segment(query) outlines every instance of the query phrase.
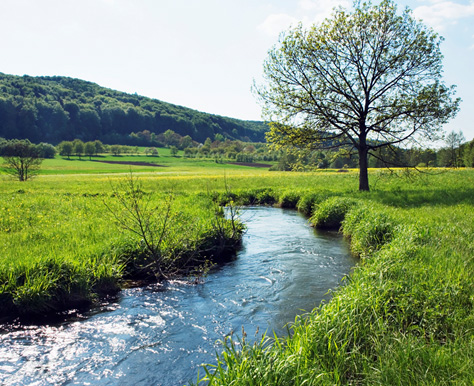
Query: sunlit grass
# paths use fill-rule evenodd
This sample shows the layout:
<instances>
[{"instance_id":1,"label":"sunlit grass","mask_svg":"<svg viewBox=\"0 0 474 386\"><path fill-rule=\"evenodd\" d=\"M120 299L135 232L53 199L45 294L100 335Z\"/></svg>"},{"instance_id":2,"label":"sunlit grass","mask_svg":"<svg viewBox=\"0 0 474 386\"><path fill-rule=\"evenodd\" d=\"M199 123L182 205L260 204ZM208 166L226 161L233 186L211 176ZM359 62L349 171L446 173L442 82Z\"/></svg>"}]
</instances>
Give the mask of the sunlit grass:
<instances>
[{"instance_id":1,"label":"sunlit grass","mask_svg":"<svg viewBox=\"0 0 474 386\"><path fill-rule=\"evenodd\" d=\"M312 192L302 196L303 203L297 205L306 208L311 206L316 227L323 219L343 213L342 230L350 242L353 252L362 257L360 262L345 285L334 292L331 300L315 310L309 315L298 319L293 326L289 337L268 338L240 347L228 340L216 366L208 367L202 381L210 385L330 385L338 384L383 385L405 385L472 384L474 370L474 355L472 350L474 342L474 287L471 282L474 272L474 199L473 170L465 170L424 176L409 180L387 175L380 176L376 190L370 193L345 193L341 190ZM340 212L339 207L349 198L353 204Z\"/></svg>"},{"instance_id":2,"label":"sunlit grass","mask_svg":"<svg viewBox=\"0 0 474 386\"><path fill-rule=\"evenodd\" d=\"M371 192L358 192L358 175L356 171L343 172L331 171L304 173L271 172L255 168L198 165L183 164L154 171L131 168L155 204L159 204L164 192L172 191L176 198L176 209L195 224L193 236L206 234L211 216L210 196L222 203L231 200L240 204L263 204L297 208L314 219L331 215L339 203L349 201L353 203L342 211L342 229L360 262L344 286L334 292L332 299L306 317L299 318L291 331L291 336L261 341L244 347L229 342L216 368L208 370L209 385L244 385L423 384L471 384L474 371L474 287L471 282L474 275L474 170L437 171L430 170L423 174L407 175L402 169L393 174L376 170L370 170ZM71 294L63 300L71 303L99 295L102 290L117 290L124 270L123 257L140 250L139 241L116 226L103 201L113 200L113 189L130 171L129 165L122 170L116 165L92 163L97 169L74 174L70 161L60 160L46 173L24 184L2 177L0 189L0 306L5 314L14 299L15 305L47 313L53 300L67 290ZM62 163L68 171L60 173ZM86 165L87 161L71 161Z\"/></svg>"},{"instance_id":3,"label":"sunlit grass","mask_svg":"<svg viewBox=\"0 0 474 386\"><path fill-rule=\"evenodd\" d=\"M218 164L214 159L204 158L184 158L181 151L175 156L170 156L170 148L159 148L159 156L149 156L144 154L144 148L141 148L139 154L125 154L116 156L109 154L102 154L90 157L84 156L79 157L75 156L66 157L57 155L54 159L45 159L42 164L40 174L43 175L66 174L76 174L81 173L86 174L109 173L126 173L131 167L134 172L157 173L172 173L190 171L205 172L227 170L227 169L246 170L251 169L251 167L236 165L230 160L220 161ZM157 166L135 165L128 165L125 163L136 163L139 162L158 165Z\"/></svg>"}]
</instances>

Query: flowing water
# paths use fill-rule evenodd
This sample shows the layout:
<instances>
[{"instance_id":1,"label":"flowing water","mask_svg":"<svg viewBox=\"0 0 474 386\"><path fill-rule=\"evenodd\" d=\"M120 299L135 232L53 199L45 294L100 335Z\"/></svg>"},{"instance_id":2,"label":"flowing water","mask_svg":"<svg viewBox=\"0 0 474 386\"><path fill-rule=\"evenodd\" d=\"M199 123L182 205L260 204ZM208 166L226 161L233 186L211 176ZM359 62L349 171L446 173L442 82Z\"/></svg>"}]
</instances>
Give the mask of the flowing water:
<instances>
[{"instance_id":1,"label":"flowing water","mask_svg":"<svg viewBox=\"0 0 474 386\"><path fill-rule=\"evenodd\" d=\"M247 226L242 248L235 260L211 271L202 284L190 284L184 281L174 281L166 284L123 290L117 300L91 312L51 325L0 325L0 385L182 385L196 380L200 364L215 362L215 352L221 350L218 341L231 333L241 337L243 326L250 340L259 328L260 332L273 330L278 334L286 334L285 324L294 321L295 316L320 304L329 289L337 287L355 263L349 252L347 244L338 235L327 233L316 233L308 225L306 219L295 211L261 207L243 209L242 219Z\"/></svg>"}]
</instances>

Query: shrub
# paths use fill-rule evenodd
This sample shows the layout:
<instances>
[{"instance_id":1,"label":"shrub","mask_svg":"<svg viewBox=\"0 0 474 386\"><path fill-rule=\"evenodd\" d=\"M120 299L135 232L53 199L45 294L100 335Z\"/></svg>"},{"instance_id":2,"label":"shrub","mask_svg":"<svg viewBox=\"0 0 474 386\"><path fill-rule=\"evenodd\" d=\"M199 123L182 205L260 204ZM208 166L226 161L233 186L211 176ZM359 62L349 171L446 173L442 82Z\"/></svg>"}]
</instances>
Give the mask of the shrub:
<instances>
[{"instance_id":1,"label":"shrub","mask_svg":"<svg viewBox=\"0 0 474 386\"><path fill-rule=\"evenodd\" d=\"M367 255L378 249L385 244L391 241L396 225L393 220L385 213L381 210L365 205L360 205L348 211L342 223L344 235L351 237L351 251L360 256Z\"/></svg>"},{"instance_id":2,"label":"shrub","mask_svg":"<svg viewBox=\"0 0 474 386\"><path fill-rule=\"evenodd\" d=\"M297 204L297 209L304 214L308 216L311 216L315 210L317 205L324 201L330 197L330 192L323 190L321 191L304 194L300 199Z\"/></svg>"},{"instance_id":3,"label":"shrub","mask_svg":"<svg viewBox=\"0 0 474 386\"><path fill-rule=\"evenodd\" d=\"M352 199L344 197L332 197L320 203L315 211L310 220L315 227L321 229L339 229L347 212L355 205L356 201Z\"/></svg>"}]
</instances>

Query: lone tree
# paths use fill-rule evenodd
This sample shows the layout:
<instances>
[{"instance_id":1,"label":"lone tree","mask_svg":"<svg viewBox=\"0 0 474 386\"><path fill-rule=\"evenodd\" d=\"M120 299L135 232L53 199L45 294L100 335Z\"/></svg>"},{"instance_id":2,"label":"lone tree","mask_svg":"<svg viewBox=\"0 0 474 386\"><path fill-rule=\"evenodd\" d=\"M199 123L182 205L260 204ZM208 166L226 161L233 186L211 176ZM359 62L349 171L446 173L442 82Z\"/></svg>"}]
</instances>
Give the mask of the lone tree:
<instances>
[{"instance_id":1,"label":"lone tree","mask_svg":"<svg viewBox=\"0 0 474 386\"><path fill-rule=\"evenodd\" d=\"M74 147L73 143L70 141L63 141L58 145L59 153L62 156L67 156L68 159L70 159L70 157L73 153Z\"/></svg>"},{"instance_id":2,"label":"lone tree","mask_svg":"<svg viewBox=\"0 0 474 386\"><path fill-rule=\"evenodd\" d=\"M385 147L392 147L410 140L437 138L444 124L457 113L460 99L453 99L454 86L446 87L441 79L442 68L440 46L443 39L431 29L414 19L409 8L398 16L396 2L385 0L378 5L355 3L353 12L340 8L334 10L332 17L306 30L300 25L282 34L278 45L271 49L264 63L264 84L254 88L262 103L264 115L272 123L267 138L277 146L294 146L298 148L321 149L344 147L358 154L360 174L359 179L359 190L369 190L368 171L368 156L381 154L373 151Z\"/></svg>"},{"instance_id":3,"label":"lone tree","mask_svg":"<svg viewBox=\"0 0 474 386\"><path fill-rule=\"evenodd\" d=\"M91 160L92 156L94 156L96 153L96 143L91 141L84 143L84 154L89 157L89 160Z\"/></svg>"},{"instance_id":4,"label":"lone tree","mask_svg":"<svg viewBox=\"0 0 474 386\"><path fill-rule=\"evenodd\" d=\"M40 166L43 160L40 156L40 149L35 145L26 140L11 140L2 145L0 149L0 154L4 160L4 166L6 173L21 181L26 181L34 176L38 174Z\"/></svg>"},{"instance_id":5,"label":"lone tree","mask_svg":"<svg viewBox=\"0 0 474 386\"><path fill-rule=\"evenodd\" d=\"M465 141L465 137L461 131L456 132L452 130L446 137L445 141L447 146L447 150L449 159L447 161L448 166L456 168L462 165L463 160L462 159L462 154L463 150L462 146Z\"/></svg>"}]
</instances>

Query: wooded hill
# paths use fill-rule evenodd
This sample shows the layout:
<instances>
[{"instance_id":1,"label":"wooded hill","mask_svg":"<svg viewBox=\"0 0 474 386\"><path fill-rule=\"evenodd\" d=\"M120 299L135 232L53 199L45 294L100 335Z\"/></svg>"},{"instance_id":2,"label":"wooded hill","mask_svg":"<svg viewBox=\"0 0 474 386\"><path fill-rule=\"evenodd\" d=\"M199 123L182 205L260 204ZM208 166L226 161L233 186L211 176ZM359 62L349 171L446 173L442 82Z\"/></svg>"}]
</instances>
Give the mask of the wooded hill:
<instances>
[{"instance_id":1,"label":"wooded hill","mask_svg":"<svg viewBox=\"0 0 474 386\"><path fill-rule=\"evenodd\" d=\"M36 143L45 142L56 144L64 140L72 140L76 138L86 141L98 139L105 143L132 144L130 134L144 131L156 134L171 130L183 136L189 135L195 141L204 142L208 137L212 139L218 134L230 139L257 142L263 142L267 126L263 122L239 120L205 113L142 96L112 90L84 80L58 76L46 77L17 76L0 73L0 137L26 139Z\"/></svg>"}]
</instances>

